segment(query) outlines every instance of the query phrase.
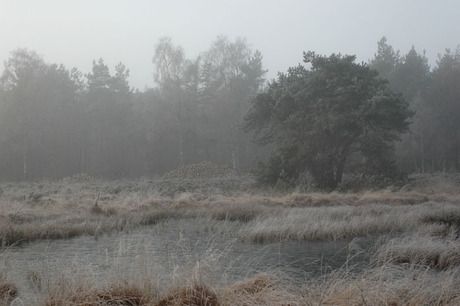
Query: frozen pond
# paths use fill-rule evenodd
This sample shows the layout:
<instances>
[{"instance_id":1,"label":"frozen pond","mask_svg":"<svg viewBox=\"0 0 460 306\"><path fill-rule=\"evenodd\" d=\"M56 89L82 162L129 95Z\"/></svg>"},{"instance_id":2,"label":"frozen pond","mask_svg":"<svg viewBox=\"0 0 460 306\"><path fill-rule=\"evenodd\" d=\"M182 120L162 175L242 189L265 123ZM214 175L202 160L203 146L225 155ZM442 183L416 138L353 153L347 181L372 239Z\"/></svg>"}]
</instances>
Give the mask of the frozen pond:
<instances>
[{"instance_id":1,"label":"frozen pond","mask_svg":"<svg viewBox=\"0 0 460 306\"><path fill-rule=\"evenodd\" d=\"M103 282L112 277L140 277L152 274L159 286L170 283L172 277L182 271L192 270L198 266L207 276L211 275L216 282L227 282L252 276L260 272L280 273L284 276L300 281L319 275L344 266L348 258L348 267L358 269L360 265L368 260L368 250L374 239L364 237L351 241L284 242L257 244L239 239L231 227L231 223L222 221L218 222L205 219L181 219L167 222L126 232L119 232L97 237L83 236L65 240L42 241L26 244L20 247L12 247L0 252L0 262L9 279L19 285L20 297L23 301L32 301L36 295L43 294L47 288L52 287L54 280L60 277L67 277L71 279L84 279L89 277Z\"/></svg>"}]
</instances>

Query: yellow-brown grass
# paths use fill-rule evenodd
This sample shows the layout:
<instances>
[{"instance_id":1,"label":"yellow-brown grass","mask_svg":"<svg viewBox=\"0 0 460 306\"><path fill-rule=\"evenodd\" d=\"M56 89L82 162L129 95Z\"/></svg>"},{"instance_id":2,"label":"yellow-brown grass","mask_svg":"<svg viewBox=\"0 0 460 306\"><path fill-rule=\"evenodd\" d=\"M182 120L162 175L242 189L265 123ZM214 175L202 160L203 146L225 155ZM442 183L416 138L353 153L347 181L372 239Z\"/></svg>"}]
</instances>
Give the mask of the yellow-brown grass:
<instances>
[{"instance_id":1,"label":"yellow-brown grass","mask_svg":"<svg viewBox=\"0 0 460 306\"><path fill-rule=\"evenodd\" d=\"M308 302L307 305L385 305L458 305L460 301L459 289L460 285L458 271L435 272L411 268L407 269L396 266L385 266L369 269L358 275L343 274L339 271L325 277L322 281L305 284L303 294Z\"/></svg>"},{"instance_id":2,"label":"yellow-brown grass","mask_svg":"<svg viewBox=\"0 0 460 306\"><path fill-rule=\"evenodd\" d=\"M226 271L225 266L215 267L220 262L214 262L219 256L210 250L208 255L201 257L199 263L181 263L166 275L160 275L159 269L150 265L147 258L131 260L120 270L109 274L107 283L91 274L88 279L70 272L60 277L49 285L44 287L45 299L29 305L159 305L270 305L442 305L460 305L460 270L458 264L459 253L454 244L459 242L455 237L446 238L441 244L435 238L416 233L403 238L394 238L383 243L376 251L376 260L359 272L351 272L345 267L319 277L306 279L302 282L284 278L282 273L271 274L265 273L230 281L219 271ZM451 263L444 266L433 266L425 260L407 264L395 259L395 247L410 249L413 245L420 245L420 253L429 253L431 249L438 249L449 254ZM141 269L133 274L123 272L131 265L141 264ZM51 283L44 279L43 284ZM457 262L452 264L455 256Z\"/></svg>"},{"instance_id":3,"label":"yellow-brown grass","mask_svg":"<svg viewBox=\"0 0 460 306\"><path fill-rule=\"evenodd\" d=\"M444 270L460 267L460 241L456 238L445 238L429 237L416 235L393 239L379 249L376 254L376 260L381 266L386 263L405 264L417 267Z\"/></svg>"},{"instance_id":4,"label":"yellow-brown grass","mask_svg":"<svg viewBox=\"0 0 460 306\"><path fill-rule=\"evenodd\" d=\"M333 272L318 279L313 279L302 284L295 284L267 274L260 274L248 279L238 281L223 287L203 284L202 282L194 282L167 290L163 294L159 293L152 294L151 290L137 287L123 286L116 285L105 289L92 289L76 288L68 295L49 296L43 305L141 305L174 306L199 305L266 305L271 306L280 305L420 305L457 305L460 301L459 288L460 284L458 270L436 271L413 268L404 268L392 265L387 265L380 267L370 268L359 274L351 274L342 270Z\"/></svg>"},{"instance_id":5,"label":"yellow-brown grass","mask_svg":"<svg viewBox=\"0 0 460 306\"><path fill-rule=\"evenodd\" d=\"M368 235L373 235L387 233L398 233L416 230L428 216L437 216L445 214L460 216L460 206L449 204L442 204L426 203L418 205L393 205L375 204L364 206L336 206L301 208L285 208L281 210L271 210L270 213L262 214L242 227L240 233L241 237L247 238L254 242L278 241L283 240L321 240L328 239L333 240Z\"/></svg>"},{"instance_id":6,"label":"yellow-brown grass","mask_svg":"<svg viewBox=\"0 0 460 306\"><path fill-rule=\"evenodd\" d=\"M223 305L306 305L306 301L304 301L298 289L287 283L282 284L282 281L273 276L266 274L260 274L250 279L239 281L222 290L221 300Z\"/></svg>"},{"instance_id":7,"label":"yellow-brown grass","mask_svg":"<svg viewBox=\"0 0 460 306\"><path fill-rule=\"evenodd\" d=\"M412 188L354 193L305 193L295 192L287 194L239 192L230 193L208 186L187 189L192 182L175 182L170 189L163 181L127 181L105 182L83 176L59 182L3 184L0 199L0 241L3 246L41 239L62 239L84 234L95 235L157 223L172 218L202 218L217 231L232 230L241 239L257 242L288 240L342 239L365 235L388 234L405 236L392 239L377 249L372 266L357 274L349 273L346 269L333 272L320 278L294 284L277 276L263 274L233 282L218 279L216 275L197 277L190 279L183 275L173 277L169 286L157 288L160 276L150 272L140 278L119 277L120 281L110 281L102 285L91 279L75 279L71 273L55 284L44 279L40 280L41 293L47 295L37 305L300 305L460 305L460 251L458 247L460 232L460 194L456 185L441 183L437 185ZM20 293L14 283L4 281L5 286L0 285L0 300L3 295L6 304ZM216 256L203 259L211 274L211 262Z\"/></svg>"},{"instance_id":8,"label":"yellow-brown grass","mask_svg":"<svg viewBox=\"0 0 460 306\"><path fill-rule=\"evenodd\" d=\"M140 226L153 224L172 218L187 218L199 216L209 216L217 220L250 222L241 234L250 236L250 240L257 241L288 239L300 240L311 239L336 239L382 232L405 230L415 227L420 210L431 203L444 206L448 204L457 206L460 202L460 192L454 192L453 188L443 189L445 193L435 192L429 188L394 191L387 190L355 193L305 193L295 192L288 194L256 194L236 192L224 195L219 189L200 181L198 187L193 187L193 181L178 182L148 181L137 181L105 182L81 176L84 180L76 179L53 182L2 184L3 193L0 199L0 245L5 246L40 239L63 239L81 235L98 235L112 231L130 229ZM448 222L458 224L460 214L457 210L442 220L430 219L437 209L425 213L425 219L420 222ZM183 192L175 192L176 189L182 189L184 185L191 189ZM324 216L318 217L318 212L324 212ZM225 181L219 181L220 185L225 185ZM410 216L410 209L415 212Z\"/></svg>"},{"instance_id":9,"label":"yellow-brown grass","mask_svg":"<svg viewBox=\"0 0 460 306\"><path fill-rule=\"evenodd\" d=\"M210 288L202 284L197 283L190 286L186 286L181 288L177 288L173 290L164 297L160 298L157 302L151 305L160 306L181 306L185 305L198 306L217 306L221 305L218 298L216 293Z\"/></svg>"},{"instance_id":10,"label":"yellow-brown grass","mask_svg":"<svg viewBox=\"0 0 460 306\"><path fill-rule=\"evenodd\" d=\"M11 282L5 281L0 281L0 302L3 306L3 304L7 305L18 296L18 288L16 284Z\"/></svg>"},{"instance_id":11,"label":"yellow-brown grass","mask_svg":"<svg viewBox=\"0 0 460 306\"><path fill-rule=\"evenodd\" d=\"M44 303L47 306L89 306L108 305L131 306L152 305L152 304L156 297L148 290L136 286L116 284L110 287L102 289L98 289L88 288L85 286L74 288L66 293L60 293L54 292L50 294Z\"/></svg>"}]
</instances>

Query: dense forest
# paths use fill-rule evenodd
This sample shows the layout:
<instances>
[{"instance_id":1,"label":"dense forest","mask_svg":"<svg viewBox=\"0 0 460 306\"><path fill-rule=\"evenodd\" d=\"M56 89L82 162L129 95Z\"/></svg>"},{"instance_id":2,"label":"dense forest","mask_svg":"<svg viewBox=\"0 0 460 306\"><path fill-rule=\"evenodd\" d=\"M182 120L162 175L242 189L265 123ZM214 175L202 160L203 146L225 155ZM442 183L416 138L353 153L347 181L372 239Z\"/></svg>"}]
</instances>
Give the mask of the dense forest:
<instances>
[{"instance_id":1,"label":"dense forest","mask_svg":"<svg viewBox=\"0 0 460 306\"><path fill-rule=\"evenodd\" d=\"M244 134L239 127L240 120L247 110L249 98L261 90L264 83L261 52L252 52L244 39L229 40L225 37L218 37L207 50L194 60L187 59L181 47L173 44L170 38L163 38L158 41L152 56L152 73L156 86L141 92L132 88L128 82L129 69L120 63L112 70L100 59L93 62L92 71L84 76L77 68L69 69L61 65L47 63L33 51L21 49L13 51L5 66L0 82L0 174L2 179L9 180L45 178L59 178L79 173L106 178L160 175L180 166L205 160L232 167L239 171L250 167L259 152L264 152L250 142L250 136Z\"/></svg>"},{"instance_id":2,"label":"dense forest","mask_svg":"<svg viewBox=\"0 0 460 306\"><path fill-rule=\"evenodd\" d=\"M121 63L112 69L105 64L103 58L93 62L92 72L84 74L77 69L46 62L34 51L23 49L13 50L6 61L0 80L0 180L15 180L65 177L80 173L103 178L156 176L185 165L202 161L208 161L231 167L239 172L252 171L259 160L265 161L272 146L258 146L252 141L253 135L242 130L243 120L256 96L266 91L271 85L266 83L261 52L252 50L244 39L231 40L225 37L219 37L195 59L186 59L184 50L169 38L159 39L152 53L152 74L156 87L142 91L135 90L128 84L129 69ZM378 42L376 54L365 66L377 71L381 79L386 79L393 92L400 93L414 114L407 130L398 140L394 140L394 161L399 171L405 173L446 171L459 172L460 166L460 48L453 52L449 50L440 55L435 67L430 67L424 53L412 48L406 55L401 55L388 44L385 37Z\"/></svg>"}]
</instances>

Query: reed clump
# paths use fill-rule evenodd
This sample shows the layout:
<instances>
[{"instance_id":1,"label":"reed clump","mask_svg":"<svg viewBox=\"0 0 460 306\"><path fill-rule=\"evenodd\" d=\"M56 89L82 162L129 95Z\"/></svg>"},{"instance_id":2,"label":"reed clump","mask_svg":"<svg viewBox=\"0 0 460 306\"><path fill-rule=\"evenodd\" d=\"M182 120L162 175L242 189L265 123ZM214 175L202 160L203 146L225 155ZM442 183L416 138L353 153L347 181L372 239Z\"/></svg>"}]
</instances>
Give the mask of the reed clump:
<instances>
[{"instance_id":1,"label":"reed clump","mask_svg":"<svg viewBox=\"0 0 460 306\"><path fill-rule=\"evenodd\" d=\"M3 305L9 305L14 299L18 297L19 290L17 285L15 283L1 280L3 281L0 281L0 304Z\"/></svg>"},{"instance_id":2,"label":"reed clump","mask_svg":"<svg viewBox=\"0 0 460 306\"><path fill-rule=\"evenodd\" d=\"M308 207L327 206L331 206L352 205L358 202L360 198L358 194L351 194L334 192L328 193L301 193L295 192L285 196L280 202L289 207Z\"/></svg>"},{"instance_id":3,"label":"reed clump","mask_svg":"<svg viewBox=\"0 0 460 306\"><path fill-rule=\"evenodd\" d=\"M53 282L42 278L39 290L45 297L30 305L159 305L280 305L442 305L460 305L460 280L458 240L453 236L439 242L439 238L424 235L422 231L400 238L385 238L373 249L375 253L371 262L359 269L350 269L347 263L343 267L321 275L299 280L290 279L279 271L275 271L228 278L225 272L229 270L221 260L224 256L221 251L210 248L197 257L191 255L190 251L179 245L179 249L171 248L171 254L165 255L173 262L170 268L166 262L159 266L153 265L146 253L138 252L139 257L126 258L112 267L107 276L76 274L71 270ZM437 250L441 253L437 264L432 265L430 253ZM415 261L409 262L398 260L407 253ZM412 251L415 245L420 245L419 256ZM179 240L178 244L187 244L187 241ZM179 259L182 251L185 261Z\"/></svg>"},{"instance_id":4,"label":"reed clump","mask_svg":"<svg viewBox=\"0 0 460 306\"><path fill-rule=\"evenodd\" d=\"M447 226L454 227L458 228L460 231L460 207L458 207L448 211L444 211L437 214L436 213L428 214L424 216L421 217L420 221L423 223L434 224L439 224Z\"/></svg>"},{"instance_id":5,"label":"reed clump","mask_svg":"<svg viewBox=\"0 0 460 306\"><path fill-rule=\"evenodd\" d=\"M88 288L82 285L66 292L54 292L49 295L43 305L50 306L89 306L108 305L131 306L153 305L153 303L156 299L156 295L146 289L131 284L125 285L115 284L115 285L100 289Z\"/></svg>"},{"instance_id":6,"label":"reed clump","mask_svg":"<svg viewBox=\"0 0 460 306\"><path fill-rule=\"evenodd\" d=\"M420 268L429 268L439 270L443 270L454 269L460 267L460 240L451 237L440 239L435 237L431 237L415 235L393 239L378 249L376 253L375 260L381 265L388 263L397 264L404 264Z\"/></svg>"},{"instance_id":7,"label":"reed clump","mask_svg":"<svg viewBox=\"0 0 460 306\"><path fill-rule=\"evenodd\" d=\"M225 285L207 285L202 282L193 282L174 287L161 293L140 287L122 286L117 285L101 289L76 288L69 294L58 293L56 296L50 295L42 305L50 306L73 305L153 305L157 306L178 305L205 305L209 306L222 305L340 305L456 305L460 302L458 269L449 269L441 271L422 269L397 265L386 264L382 266L370 267L358 274L347 272L344 268L302 283L296 283L285 280L277 276L263 273L250 278L241 280Z\"/></svg>"},{"instance_id":8,"label":"reed clump","mask_svg":"<svg viewBox=\"0 0 460 306\"><path fill-rule=\"evenodd\" d=\"M369 269L358 275L343 274L343 271L338 271L318 281L313 281L305 285L302 293L307 302L303 305L335 305L339 306L354 305L424 305L458 305L460 301L459 290L458 271L436 272L411 268L407 269L392 265Z\"/></svg>"},{"instance_id":9,"label":"reed clump","mask_svg":"<svg viewBox=\"0 0 460 306\"><path fill-rule=\"evenodd\" d=\"M459 194L451 192L443 194L414 188L395 191L386 190L355 193L307 193L295 192L287 194L253 194L236 190L230 194L219 191L228 182L224 179L163 181L130 180L113 182L79 177L56 182L4 184L2 188L0 220L0 244L6 246L41 239L62 239L83 235L96 235L154 224L174 218L191 218L205 215L217 220L246 223L241 232L241 238L255 242L294 240L340 239L366 235L412 230L420 224L443 224L458 228L460 223ZM235 185L236 178L232 177L229 183Z\"/></svg>"},{"instance_id":10,"label":"reed clump","mask_svg":"<svg viewBox=\"0 0 460 306\"><path fill-rule=\"evenodd\" d=\"M212 217L217 220L226 221L235 221L248 222L254 219L259 215L267 211L269 208L264 208L259 205L249 203L245 202L219 202L213 203L209 207Z\"/></svg>"},{"instance_id":11,"label":"reed clump","mask_svg":"<svg viewBox=\"0 0 460 306\"><path fill-rule=\"evenodd\" d=\"M41 239L64 239L81 235L99 235L113 231L122 231L175 219L187 219L196 218L198 223L216 233L231 232L231 238L258 243L265 242L350 239L361 236L390 236L376 248L370 265L357 271L348 268L340 269L316 278L294 283L280 276L265 273L246 278L228 280L204 274L201 278L184 279L183 275L178 277L181 281L160 287L156 285L168 277L157 275L158 269L137 277L121 277L104 285L92 280L79 280L72 274L53 285L40 274L40 280L30 277L45 298L37 305L367 305L460 305L460 242L460 191L454 183L441 180L432 186L428 182L399 189L350 193L310 193L294 192L290 193L256 192L238 190L235 176L213 180L158 180L102 181L83 175L57 182L5 183L0 186L0 244L4 247ZM7 304L23 292L17 284L2 279L0 283L0 303ZM225 271L225 267L219 267L214 253L199 259L210 270ZM231 184L231 191L222 187ZM222 235L218 239L229 238ZM174 253L169 257L176 258Z\"/></svg>"},{"instance_id":12,"label":"reed clump","mask_svg":"<svg viewBox=\"0 0 460 306\"><path fill-rule=\"evenodd\" d=\"M413 211L409 211L406 206L398 207L392 207L372 205L368 207L349 207L345 206L331 207L312 207L307 209L301 208L286 208L274 214L264 214L259 216L241 228L240 236L249 238L252 242L270 242L284 240L300 241L311 240L335 240L384 233L408 230L415 226L416 215Z\"/></svg>"},{"instance_id":13,"label":"reed clump","mask_svg":"<svg viewBox=\"0 0 460 306\"><path fill-rule=\"evenodd\" d=\"M160 298L157 302L151 305L160 306L186 305L207 306L217 306L221 305L218 298L217 294L210 288L200 283L195 283L195 284L186 286L181 288L177 288L173 290L164 297Z\"/></svg>"},{"instance_id":14,"label":"reed clump","mask_svg":"<svg viewBox=\"0 0 460 306\"><path fill-rule=\"evenodd\" d=\"M236 282L223 289L221 295L222 305L308 305L308 301L304 300L300 292L299 288L294 285L280 279L272 275L265 273L261 273L251 278L239 281Z\"/></svg>"}]
</instances>

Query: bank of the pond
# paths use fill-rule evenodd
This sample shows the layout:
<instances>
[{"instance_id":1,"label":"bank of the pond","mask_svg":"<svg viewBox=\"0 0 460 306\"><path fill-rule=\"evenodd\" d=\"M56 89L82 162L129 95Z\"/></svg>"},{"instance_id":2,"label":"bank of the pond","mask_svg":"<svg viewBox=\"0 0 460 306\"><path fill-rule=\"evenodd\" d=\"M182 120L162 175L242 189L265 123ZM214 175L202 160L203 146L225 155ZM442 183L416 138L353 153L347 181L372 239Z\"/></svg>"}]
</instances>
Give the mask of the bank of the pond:
<instances>
[{"instance_id":1,"label":"bank of the pond","mask_svg":"<svg viewBox=\"0 0 460 306\"><path fill-rule=\"evenodd\" d=\"M0 201L0 299L6 303L17 297L16 303L27 305L108 305L116 303L123 305L186 305L198 302L204 305L300 305L321 304L344 305L419 305L426 304L453 305L460 304L460 248L460 192L447 184L355 193L274 193L251 189L249 184L234 178L203 180L178 180L64 181L1 184Z\"/></svg>"},{"instance_id":2,"label":"bank of the pond","mask_svg":"<svg viewBox=\"0 0 460 306\"><path fill-rule=\"evenodd\" d=\"M233 222L206 219L190 219L186 220L172 220L154 225L97 237L83 236L65 240L40 241L6 249L0 255L2 278L0 284L12 284L17 290L16 303L27 305L193 305L306 305L316 304L349 305L457 305L460 301L460 273L457 248L458 238L452 235L441 238L432 236L433 232L425 232L399 237L365 237L349 240L297 242L289 241L256 244L239 240ZM431 261L435 247L440 257L450 258L449 265L438 265ZM216 233L209 229L229 227L226 232ZM422 245L431 240L430 245Z\"/></svg>"},{"instance_id":3,"label":"bank of the pond","mask_svg":"<svg viewBox=\"0 0 460 306\"><path fill-rule=\"evenodd\" d=\"M119 232L97 237L83 236L65 240L55 240L36 242L9 248L0 253L0 261L8 272L8 279L19 286L19 297L25 300L33 300L62 277L88 277L103 283L115 273L127 278L134 278L147 272L156 277L158 287L167 288L171 280L167 278L181 270L192 270L197 264L209 274L218 279L215 284L222 285L239 280L253 277L260 273L270 273L291 279L294 283L301 283L347 265L350 270L361 269L369 263L369 249L374 241L372 237L352 240L302 242L280 241L276 243L256 244L238 239L235 226L227 221L215 221L208 219L195 219L177 220L173 219L156 225L142 227L131 231ZM222 229L227 227L226 231L212 231L212 229Z\"/></svg>"}]
</instances>

